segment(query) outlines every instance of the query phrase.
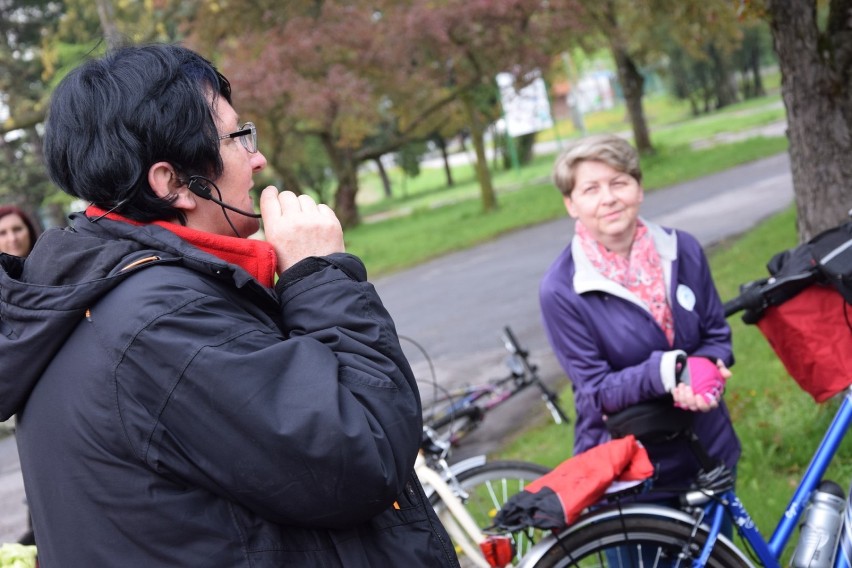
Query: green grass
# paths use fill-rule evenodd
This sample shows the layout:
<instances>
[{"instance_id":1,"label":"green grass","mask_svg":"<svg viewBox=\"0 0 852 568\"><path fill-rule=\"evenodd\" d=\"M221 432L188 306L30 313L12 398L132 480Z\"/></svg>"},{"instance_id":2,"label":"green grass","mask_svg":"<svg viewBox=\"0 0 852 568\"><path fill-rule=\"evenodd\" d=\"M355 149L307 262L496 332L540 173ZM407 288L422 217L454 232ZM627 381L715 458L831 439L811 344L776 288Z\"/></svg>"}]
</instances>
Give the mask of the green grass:
<instances>
[{"instance_id":1,"label":"green grass","mask_svg":"<svg viewBox=\"0 0 852 568\"><path fill-rule=\"evenodd\" d=\"M767 539L775 527L818 442L837 408L837 399L818 405L791 379L756 326L745 325L737 315L729 319L733 332L733 343L736 360L725 397L744 452L738 466L738 494ZM722 299L734 297L742 283L768 275L764 265L776 253L796 245L795 213L792 207L741 237L719 245L710 253L710 264ZM555 466L571 454L573 432L570 427L558 426L542 420L539 426L522 432L507 443L497 457L501 459L520 459ZM852 478L852 441L847 440L842 445L827 475L845 487ZM565 389L562 398L566 408L573 407L570 389Z\"/></svg>"},{"instance_id":2,"label":"green grass","mask_svg":"<svg viewBox=\"0 0 852 568\"><path fill-rule=\"evenodd\" d=\"M345 232L347 250L363 259L372 278L415 265L428 259L486 241L508 231L532 225L565 215L564 207L560 196L547 177L554 158L548 156L538 158L517 178L509 171L497 180L503 180L498 193L499 209L493 212L483 214L478 197L456 195L447 205L414 207L409 215L373 223L366 223ZM787 143L785 138L754 138L745 141L696 150L684 146L672 147L661 145L657 154L643 160L644 187L651 190L691 179L784 151Z\"/></svg>"}]
</instances>

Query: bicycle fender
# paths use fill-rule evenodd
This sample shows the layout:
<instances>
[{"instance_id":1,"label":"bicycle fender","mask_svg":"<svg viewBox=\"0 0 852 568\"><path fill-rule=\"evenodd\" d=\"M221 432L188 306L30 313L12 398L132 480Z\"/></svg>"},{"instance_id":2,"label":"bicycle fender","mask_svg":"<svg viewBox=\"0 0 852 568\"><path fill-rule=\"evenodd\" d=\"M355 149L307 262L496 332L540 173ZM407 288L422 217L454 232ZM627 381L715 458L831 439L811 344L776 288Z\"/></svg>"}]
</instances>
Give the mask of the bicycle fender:
<instances>
[{"instance_id":1,"label":"bicycle fender","mask_svg":"<svg viewBox=\"0 0 852 568\"><path fill-rule=\"evenodd\" d=\"M449 466L449 474L442 472L441 476L444 481L448 481L462 473L485 465L487 461L487 456L483 454L468 458ZM424 488L427 498L430 498L435 491L431 485L425 484Z\"/></svg>"},{"instance_id":2,"label":"bicycle fender","mask_svg":"<svg viewBox=\"0 0 852 568\"><path fill-rule=\"evenodd\" d=\"M487 456L483 454L481 455L473 456L449 466L450 471L454 477L469 470L485 465L487 461Z\"/></svg>"}]
</instances>

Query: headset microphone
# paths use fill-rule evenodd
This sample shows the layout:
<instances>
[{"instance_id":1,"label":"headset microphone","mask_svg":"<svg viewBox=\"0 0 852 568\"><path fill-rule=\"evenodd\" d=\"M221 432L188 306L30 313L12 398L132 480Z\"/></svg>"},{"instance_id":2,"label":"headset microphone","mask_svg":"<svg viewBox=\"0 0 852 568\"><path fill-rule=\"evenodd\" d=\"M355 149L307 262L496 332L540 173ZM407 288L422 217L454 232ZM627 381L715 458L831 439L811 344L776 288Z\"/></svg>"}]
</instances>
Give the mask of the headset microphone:
<instances>
[{"instance_id":1,"label":"headset microphone","mask_svg":"<svg viewBox=\"0 0 852 568\"><path fill-rule=\"evenodd\" d=\"M261 215L252 212L248 212L234 207L212 196L212 193L209 185L212 185L217 191L221 198L221 193L215 183L211 180L202 176L194 175L189 177L187 184L188 189L196 195L203 199L209 200L222 207L235 212L244 216L255 218L261 218Z\"/></svg>"}]
</instances>

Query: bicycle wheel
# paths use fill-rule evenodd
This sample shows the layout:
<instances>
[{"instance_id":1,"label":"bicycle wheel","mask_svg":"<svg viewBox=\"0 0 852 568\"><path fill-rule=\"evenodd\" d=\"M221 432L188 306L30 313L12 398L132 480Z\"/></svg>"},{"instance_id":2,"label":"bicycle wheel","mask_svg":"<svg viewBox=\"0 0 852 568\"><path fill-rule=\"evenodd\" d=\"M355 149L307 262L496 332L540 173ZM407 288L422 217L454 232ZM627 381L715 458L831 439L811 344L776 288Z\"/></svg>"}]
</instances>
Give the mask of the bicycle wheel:
<instances>
[{"instance_id":1,"label":"bicycle wheel","mask_svg":"<svg viewBox=\"0 0 852 568\"><path fill-rule=\"evenodd\" d=\"M465 435L476 428L483 417L483 411L475 405L455 409L458 403L453 399L439 401L423 409L423 423L434 431L438 440L445 442L455 443Z\"/></svg>"},{"instance_id":2,"label":"bicycle wheel","mask_svg":"<svg viewBox=\"0 0 852 568\"><path fill-rule=\"evenodd\" d=\"M694 519L679 511L653 506L628 506L620 512L614 510L592 515L545 541L526 560L526 565L542 568L590 567L601 568L654 568L691 567L693 560L698 558L707 537L707 526L696 526ZM706 563L709 568L752 568L749 559L727 539L720 535Z\"/></svg>"},{"instance_id":3,"label":"bicycle wheel","mask_svg":"<svg viewBox=\"0 0 852 568\"><path fill-rule=\"evenodd\" d=\"M492 525L495 514L511 496L521 491L531 482L551 470L546 467L534 463L518 461L493 461L458 474L456 480L462 494L459 496L479 527L483 529ZM534 533L513 535L517 553L513 565L529 550L536 540L543 537L544 533L538 531ZM436 494L430 498L434 507L440 516L443 509L442 502Z\"/></svg>"}]
</instances>

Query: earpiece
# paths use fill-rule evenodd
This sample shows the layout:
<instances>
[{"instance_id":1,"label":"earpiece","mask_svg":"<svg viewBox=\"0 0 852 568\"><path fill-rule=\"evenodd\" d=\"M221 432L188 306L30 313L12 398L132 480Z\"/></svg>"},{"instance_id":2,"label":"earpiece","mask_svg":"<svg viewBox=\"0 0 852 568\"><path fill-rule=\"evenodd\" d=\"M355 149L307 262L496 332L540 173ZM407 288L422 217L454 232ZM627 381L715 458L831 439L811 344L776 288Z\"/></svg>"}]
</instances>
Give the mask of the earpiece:
<instances>
[{"instance_id":1,"label":"earpiece","mask_svg":"<svg viewBox=\"0 0 852 568\"><path fill-rule=\"evenodd\" d=\"M219 205L224 209L227 209L248 217L257 218L261 218L261 215L241 210L223 202L219 199L213 197L210 186L216 189L221 198L221 192L213 181L203 176L193 175L188 178L187 183L187 188L193 193L202 199L209 200Z\"/></svg>"},{"instance_id":2,"label":"earpiece","mask_svg":"<svg viewBox=\"0 0 852 568\"><path fill-rule=\"evenodd\" d=\"M209 186L202 182L201 180L211 181L201 176L194 175L189 178L187 185L189 190L198 196L204 199L211 200L212 198L212 194Z\"/></svg>"}]
</instances>

